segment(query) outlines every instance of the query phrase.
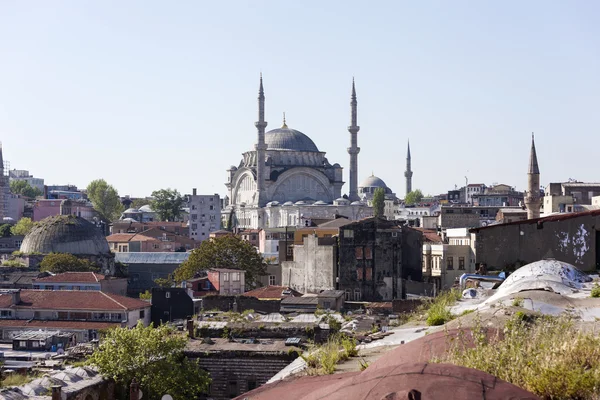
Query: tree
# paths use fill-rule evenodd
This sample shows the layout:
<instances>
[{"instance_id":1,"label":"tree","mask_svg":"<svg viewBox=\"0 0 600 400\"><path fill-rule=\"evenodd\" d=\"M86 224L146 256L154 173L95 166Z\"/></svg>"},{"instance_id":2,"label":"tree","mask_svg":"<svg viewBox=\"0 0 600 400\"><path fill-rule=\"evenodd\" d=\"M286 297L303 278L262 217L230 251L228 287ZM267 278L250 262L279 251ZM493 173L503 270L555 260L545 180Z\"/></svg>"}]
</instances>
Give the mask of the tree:
<instances>
[{"instance_id":1,"label":"tree","mask_svg":"<svg viewBox=\"0 0 600 400\"><path fill-rule=\"evenodd\" d=\"M26 235L32 228L34 224L31 218L26 217L22 217L11 229L11 233L14 235Z\"/></svg>"},{"instance_id":2,"label":"tree","mask_svg":"<svg viewBox=\"0 0 600 400\"><path fill-rule=\"evenodd\" d=\"M0 237L10 237L12 234L12 225L10 224L3 224L1 225L0 226Z\"/></svg>"},{"instance_id":3,"label":"tree","mask_svg":"<svg viewBox=\"0 0 600 400\"><path fill-rule=\"evenodd\" d=\"M205 371L200 368L198 362L187 359L183 352L187 342L187 338L167 325L162 325L155 328L151 325L145 328L140 320L135 328L115 328L108 331L101 342L98 349L88 358L88 363L97 367L100 373L115 380L124 392L134 378L140 384L140 388L144 393L144 399L160 399L163 395L169 394L176 400L194 399L207 390L210 379Z\"/></svg>"},{"instance_id":4,"label":"tree","mask_svg":"<svg viewBox=\"0 0 600 400\"><path fill-rule=\"evenodd\" d=\"M74 272L90 272L88 271L96 272L98 268L94 266L91 262L85 259L81 259L71 254L65 253L51 253L46 255L40 264L40 272L48 271L53 273Z\"/></svg>"},{"instance_id":5,"label":"tree","mask_svg":"<svg viewBox=\"0 0 600 400\"><path fill-rule=\"evenodd\" d=\"M415 190L410 192L406 195L405 200L405 204L408 205L413 205L418 203L422 201L423 195L421 191L422 190L417 189Z\"/></svg>"},{"instance_id":6,"label":"tree","mask_svg":"<svg viewBox=\"0 0 600 400\"><path fill-rule=\"evenodd\" d=\"M21 180L11 180L10 185L10 189L11 193L31 198L34 198L42 195L41 189L32 187L27 181Z\"/></svg>"},{"instance_id":7,"label":"tree","mask_svg":"<svg viewBox=\"0 0 600 400\"><path fill-rule=\"evenodd\" d=\"M98 179L91 182L87 187L87 196L92 203L94 208L105 221L112 221L117 220L123 209L117 190L113 186L108 184L104 179Z\"/></svg>"},{"instance_id":8,"label":"tree","mask_svg":"<svg viewBox=\"0 0 600 400\"><path fill-rule=\"evenodd\" d=\"M232 235L225 236L203 241L199 247L191 251L189 258L180 267L175 270L175 281L180 282L194 277L197 272L215 268L237 268L245 271L245 281L247 285L254 286L257 282L259 277L266 274L267 265L263 258L258 252L249 242L243 241L240 237Z\"/></svg>"},{"instance_id":9,"label":"tree","mask_svg":"<svg viewBox=\"0 0 600 400\"><path fill-rule=\"evenodd\" d=\"M152 293L148 290L144 291L146 292L140 293L139 294L139 298L142 300L151 300L152 298Z\"/></svg>"},{"instance_id":10,"label":"tree","mask_svg":"<svg viewBox=\"0 0 600 400\"><path fill-rule=\"evenodd\" d=\"M184 203L184 199L180 193L175 189L168 188L152 192L153 199L150 204L153 211L157 213L160 220L163 221L176 221L181 215L182 208Z\"/></svg>"},{"instance_id":11,"label":"tree","mask_svg":"<svg viewBox=\"0 0 600 400\"><path fill-rule=\"evenodd\" d=\"M372 201L374 212L374 216L378 218L383 218L384 216L385 200L385 190L382 188L377 188L374 193L373 199Z\"/></svg>"}]
</instances>

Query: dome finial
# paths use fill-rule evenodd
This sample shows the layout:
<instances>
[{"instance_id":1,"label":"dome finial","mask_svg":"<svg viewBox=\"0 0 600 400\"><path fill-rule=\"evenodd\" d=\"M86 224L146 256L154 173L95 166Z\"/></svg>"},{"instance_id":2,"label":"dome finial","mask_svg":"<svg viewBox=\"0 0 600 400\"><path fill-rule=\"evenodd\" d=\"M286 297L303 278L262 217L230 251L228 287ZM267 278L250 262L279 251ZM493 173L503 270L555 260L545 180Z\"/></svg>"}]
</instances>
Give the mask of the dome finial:
<instances>
[{"instance_id":1,"label":"dome finial","mask_svg":"<svg viewBox=\"0 0 600 400\"><path fill-rule=\"evenodd\" d=\"M281 128L284 129L288 129L288 127L286 123L286 119L285 112L283 112L283 124Z\"/></svg>"}]
</instances>

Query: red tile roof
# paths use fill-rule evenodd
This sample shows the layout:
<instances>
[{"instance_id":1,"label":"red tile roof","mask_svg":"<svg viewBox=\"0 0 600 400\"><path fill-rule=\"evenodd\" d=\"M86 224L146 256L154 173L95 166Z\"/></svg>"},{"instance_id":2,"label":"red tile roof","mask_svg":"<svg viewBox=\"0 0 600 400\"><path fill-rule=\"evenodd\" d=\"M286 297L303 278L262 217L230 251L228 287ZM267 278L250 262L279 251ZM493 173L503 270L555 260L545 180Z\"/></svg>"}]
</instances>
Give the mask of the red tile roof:
<instances>
[{"instance_id":1,"label":"red tile roof","mask_svg":"<svg viewBox=\"0 0 600 400\"><path fill-rule=\"evenodd\" d=\"M0 308L18 308L27 309L60 310L115 311L127 311L140 309L150 307L150 303L141 300L98 291L57 291L35 290L21 290L20 295L21 301L17 305L13 305L13 296L10 292L0 293Z\"/></svg>"},{"instance_id":2,"label":"red tile roof","mask_svg":"<svg viewBox=\"0 0 600 400\"><path fill-rule=\"evenodd\" d=\"M441 237L437 234L436 230L416 227L411 228L419 231L423 233L424 243L443 243Z\"/></svg>"},{"instance_id":3,"label":"red tile roof","mask_svg":"<svg viewBox=\"0 0 600 400\"><path fill-rule=\"evenodd\" d=\"M303 294L290 288L285 286L278 286L272 285L258 288L244 293L243 296L255 297L259 299L282 299L288 297L301 297ZM289 291L289 294L283 294L283 291Z\"/></svg>"},{"instance_id":4,"label":"red tile roof","mask_svg":"<svg viewBox=\"0 0 600 400\"><path fill-rule=\"evenodd\" d=\"M66 321L62 320L58 321L42 320L26 320L2 319L0 322L0 328L7 327L25 328L56 329L107 329L121 326L121 323L101 322L75 321Z\"/></svg>"},{"instance_id":5,"label":"red tile roof","mask_svg":"<svg viewBox=\"0 0 600 400\"><path fill-rule=\"evenodd\" d=\"M101 274L97 274L93 272L66 272L50 276L36 279L33 280L33 282L40 282L81 283L97 283L102 280L105 280L105 276Z\"/></svg>"}]
</instances>

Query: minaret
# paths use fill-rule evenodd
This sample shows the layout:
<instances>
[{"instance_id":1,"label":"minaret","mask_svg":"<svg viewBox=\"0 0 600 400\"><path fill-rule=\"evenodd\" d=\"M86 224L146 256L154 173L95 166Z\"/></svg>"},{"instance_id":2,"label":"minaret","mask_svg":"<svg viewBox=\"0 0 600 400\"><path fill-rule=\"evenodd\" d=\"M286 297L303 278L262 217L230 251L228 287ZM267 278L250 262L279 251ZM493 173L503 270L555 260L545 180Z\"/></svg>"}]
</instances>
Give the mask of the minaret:
<instances>
[{"instance_id":1,"label":"minaret","mask_svg":"<svg viewBox=\"0 0 600 400\"><path fill-rule=\"evenodd\" d=\"M263 85L262 74L261 72L259 90L258 103L259 107L258 120L255 124L258 132L257 143L255 146L256 151L257 173L257 202L259 207L264 207L266 203L265 198L266 194L265 185L265 152L267 148L265 141L265 130L267 123L264 118L265 103L265 99Z\"/></svg>"},{"instance_id":2,"label":"minaret","mask_svg":"<svg viewBox=\"0 0 600 400\"><path fill-rule=\"evenodd\" d=\"M404 174L406 179L406 195L412 191L412 177L413 173L411 169L411 158L410 147L410 143L408 142L407 154L406 161L406 170Z\"/></svg>"},{"instance_id":3,"label":"minaret","mask_svg":"<svg viewBox=\"0 0 600 400\"><path fill-rule=\"evenodd\" d=\"M0 142L0 223L5 216L6 218L7 209L6 202L5 204L6 199L5 197L8 191L6 187L8 184L8 179L4 175L4 164L2 150L2 145Z\"/></svg>"},{"instance_id":4,"label":"minaret","mask_svg":"<svg viewBox=\"0 0 600 400\"><path fill-rule=\"evenodd\" d=\"M358 172L357 157L361 149L357 145L357 134L361 128L357 124L357 99L354 80L352 82L351 109L351 125L347 128L351 135L351 141L350 146L347 150L350 156L349 185L350 186L349 193L349 201L355 201L359 200L357 188L358 182Z\"/></svg>"},{"instance_id":5,"label":"minaret","mask_svg":"<svg viewBox=\"0 0 600 400\"><path fill-rule=\"evenodd\" d=\"M540 193L540 175L536 152L533 132L532 134L532 141L530 155L528 174L528 187L525 202L527 209L527 215L528 219L540 218L540 212L541 202Z\"/></svg>"}]
</instances>

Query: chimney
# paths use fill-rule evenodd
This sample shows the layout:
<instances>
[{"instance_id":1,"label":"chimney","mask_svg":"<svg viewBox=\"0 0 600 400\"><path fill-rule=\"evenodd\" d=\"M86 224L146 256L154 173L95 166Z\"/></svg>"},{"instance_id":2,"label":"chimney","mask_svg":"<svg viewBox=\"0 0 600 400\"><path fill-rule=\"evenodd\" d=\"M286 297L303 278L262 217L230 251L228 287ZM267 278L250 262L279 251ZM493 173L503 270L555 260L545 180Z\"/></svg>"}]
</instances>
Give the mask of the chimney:
<instances>
[{"instance_id":1,"label":"chimney","mask_svg":"<svg viewBox=\"0 0 600 400\"><path fill-rule=\"evenodd\" d=\"M51 388L51 399L54 400L61 400L61 393L62 387L59 385L53 385Z\"/></svg>"},{"instance_id":2,"label":"chimney","mask_svg":"<svg viewBox=\"0 0 600 400\"><path fill-rule=\"evenodd\" d=\"M139 385L134 378L131 383L130 386L130 400L139 400Z\"/></svg>"},{"instance_id":3,"label":"chimney","mask_svg":"<svg viewBox=\"0 0 600 400\"><path fill-rule=\"evenodd\" d=\"M12 304L15 305L19 304L21 302L20 293L20 289L18 289L11 292L12 296Z\"/></svg>"},{"instance_id":4,"label":"chimney","mask_svg":"<svg viewBox=\"0 0 600 400\"><path fill-rule=\"evenodd\" d=\"M197 194L197 188L193 188L193 196L196 196Z\"/></svg>"},{"instance_id":5,"label":"chimney","mask_svg":"<svg viewBox=\"0 0 600 400\"><path fill-rule=\"evenodd\" d=\"M189 338L192 339L194 338L194 323L193 319L189 319L187 322L187 329Z\"/></svg>"}]
</instances>

